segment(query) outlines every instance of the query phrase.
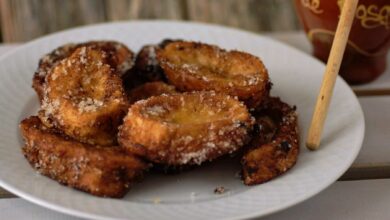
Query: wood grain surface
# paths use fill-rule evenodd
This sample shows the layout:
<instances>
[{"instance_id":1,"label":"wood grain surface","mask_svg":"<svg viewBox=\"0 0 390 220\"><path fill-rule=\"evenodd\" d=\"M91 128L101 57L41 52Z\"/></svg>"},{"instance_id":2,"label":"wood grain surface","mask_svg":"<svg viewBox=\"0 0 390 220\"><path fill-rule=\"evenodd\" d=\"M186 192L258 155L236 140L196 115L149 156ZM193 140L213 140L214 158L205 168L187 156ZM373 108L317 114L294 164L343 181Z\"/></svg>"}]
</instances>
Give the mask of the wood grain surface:
<instances>
[{"instance_id":1,"label":"wood grain surface","mask_svg":"<svg viewBox=\"0 0 390 220\"><path fill-rule=\"evenodd\" d=\"M81 25L106 21L105 4L104 0L88 0L78 1L72 0L68 1L58 0L0 0L1 20L1 24L2 34L4 42L26 41L55 31Z\"/></svg>"},{"instance_id":2,"label":"wood grain surface","mask_svg":"<svg viewBox=\"0 0 390 220\"><path fill-rule=\"evenodd\" d=\"M68 28L83 25L108 21L143 19L153 19L186 20L218 24L235 27L256 32L265 31L286 31L300 29L292 1L280 0L164 0L85 0L81 1L75 0L0 0L0 13L2 38L4 42L23 42L49 33Z\"/></svg>"}]
</instances>

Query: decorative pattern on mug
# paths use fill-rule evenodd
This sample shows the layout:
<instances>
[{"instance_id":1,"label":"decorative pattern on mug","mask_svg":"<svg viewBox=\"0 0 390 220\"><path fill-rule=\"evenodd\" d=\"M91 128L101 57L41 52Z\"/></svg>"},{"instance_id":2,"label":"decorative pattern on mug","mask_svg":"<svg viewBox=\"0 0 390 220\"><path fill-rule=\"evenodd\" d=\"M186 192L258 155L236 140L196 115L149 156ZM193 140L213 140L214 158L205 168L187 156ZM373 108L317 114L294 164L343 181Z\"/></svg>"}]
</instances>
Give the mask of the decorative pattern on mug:
<instances>
[{"instance_id":1,"label":"decorative pattern on mug","mask_svg":"<svg viewBox=\"0 0 390 220\"><path fill-rule=\"evenodd\" d=\"M359 19L362 26L369 29L378 27L383 26L387 29L389 29L390 27L390 5L385 5L381 8L376 5L371 5L367 6L363 5L359 5L356 12L356 18Z\"/></svg>"},{"instance_id":2,"label":"decorative pattern on mug","mask_svg":"<svg viewBox=\"0 0 390 220\"><path fill-rule=\"evenodd\" d=\"M322 14L323 12L323 10L319 8L320 6L320 0L301 0L301 4L305 7L312 11L313 13L318 14Z\"/></svg>"},{"instance_id":3,"label":"decorative pattern on mug","mask_svg":"<svg viewBox=\"0 0 390 220\"><path fill-rule=\"evenodd\" d=\"M370 57L382 56L387 53L387 51L383 52L383 51L376 52L372 52L365 50L351 40L348 40L348 45L354 49L357 52L365 56ZM336 32L324 29L318 28L316 29L311 29L307 34L309 40L312 42L315 37L315 35L325 34L334 37L335 33Z\"/></svg>"},{"instance_id":4,"label":"decorative pattern on mug","mask_svg":"<svg viewBox=\"0 0 390 220\"><path fill-rule=\"evenodd\" d=\"M387 29L390 29L390 5L385 5L381 7L373 4L369 5L359 4L356 10L356 19L360 20L360 23L362 27L369 29L376 28L382 26ZM338 0L337 3L339 7L341 14L342 7L345 0Z\"/></svg>"}]
</instances>

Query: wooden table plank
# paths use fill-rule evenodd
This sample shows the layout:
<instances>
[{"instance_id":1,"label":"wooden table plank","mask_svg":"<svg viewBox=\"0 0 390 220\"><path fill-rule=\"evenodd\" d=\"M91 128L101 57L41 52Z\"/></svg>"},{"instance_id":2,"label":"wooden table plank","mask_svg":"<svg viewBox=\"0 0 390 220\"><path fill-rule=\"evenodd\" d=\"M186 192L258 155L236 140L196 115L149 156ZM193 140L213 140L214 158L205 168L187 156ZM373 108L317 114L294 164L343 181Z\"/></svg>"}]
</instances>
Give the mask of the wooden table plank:
<instances>
[{"instance_id":1,"label":"wooden table plank","mask_svg":"<svg viewBox=\"0 0 390 220\"><path fill-rule=\"evenodd\" d=\"M40 1L24 0L0 0L0 19L3 37L4 42L20 42L30 40L52 32L61 30L72 27L106 21L105 10L106 8L103 0L66 1L38 0Z\"/></svg>"},{"instance_id":2,"label":"wooden table plank","mask_svg":"<svg viewBox=\"0 0 390 220\"><path fill-rule=\"evenodd\" d=\"M388 53L387 60L388 65L383 75L382 74L379 78L372 82L367 84L356 86L352 86L353 90L359 95L363 96L372 95L390 95L390 53ZM311 54L312 48L311 44L306 37L304 32L278 32L274 33L269 33L265 35L285 43L302 51L306 53Z\"/></svg>"},{"instance_id":3,"label":"wooden table plank","mask_svg":"<svg viewBox=\"0 0 390 220\"><path fill-rule=\"evenodd\" d=\"M389 191L390 179L385 180L372 180L336 182L324 191L310 199L302 203L280 212L260 219L263 220L283 220L287 219L292 220L310 219L323 220L333 219L354 220L364 220L368 219L383 220L388 219L390 215L390 210L387 205L390 204L390 189ZM67 219L78 219L76 218L61 214L17 198L18 199L0 199L1 219L32 219L55 219L60 220Z\"/></svg>"},{"instance_id":4,"label":"wooden table plank","mask_svg":"<svg viewBox=\"0 0 390 220\"><path fill-rule=\"evenodd\" d=\"M170 19L181 20L186 19L187 16L186 11L186 1L170 0L154 1L156 0L118 0L114 1L108 0L104 0L105 6L105 12L107 16L107 20L112 21L120 20L139 19L152 19L156 18L163 19Z\"/></svg>"},{"instance_id":5,"label":"wooden table plank","mask_svg":"<svg viewBox=\"0 0 390 220\"><path fill-rule=\"evenodd\" d=\"M359 101L362 107L365 117L365 136L361 151L350 169L343 175L342 180L361 179L386 178L390 178L390 144L389 140L390 132L390 96L371 96L369 97L359 97Z\"/></svg>"},{"instance_id":6,"label":"wooden table plank","mask_svg":"<svg viewBox=\"0 0 390 220\"><path fill-rule=\"evenodd\" d=\"M389 188L390 184L390 179L384 180L375 180L349 181L337 182L323 192L308 200L298 205L278 213L274 214L262 219L263 220L280 220L287 219L291 220L310 219L323 220L332 219L355 220L364 220L369 219L382 220L389 219L390 213L389 205L390 201L390 192Z\"/></svg>"},{"instance_id":7,"label":"wooden table plank","mask_svg":"<svg viewBox=\"0 0 390 220\"><path fill-rule=\"evenodd\" d=\"M389 137L390 133L390 96L376 96L374 97L360 97L359 100L362 106L366 122L366 134L363 143L363 147L355 162L355 164L360 166L364 165L377 164L381 164L390 163L390 141Z\"/></svg>"},{"instance_id":8,"label":"wooden table plank","mask_svg":"<svg viewBox=\"0 0 390 220\"><path fill-rule=\"evenodd\" d=\"M390 163L390 96L375 96L371 97L360 97L359 100L363 109L366 125L365 138L363 142L363 147L355 162L356 165Z\"/></svg>"},{"instance_id":9,"label":"wooden table plank","mask_svg":"<svg viewBox=\"0 0 390 220\"><path fill-rule=\"evenodd\" d=\"M219 24L233 27L237 27L245 30L249 30L255 32L267 30L267 31L296 30L300 28L299 22L294 9L294 5L293 1L277 0L264 0L260 1L246 0L235 1L237 0L226 0L222 1L218 0L187 0L188 20ZM276 14L279 16L274 16Z\"/></svg>"}]
</instances>

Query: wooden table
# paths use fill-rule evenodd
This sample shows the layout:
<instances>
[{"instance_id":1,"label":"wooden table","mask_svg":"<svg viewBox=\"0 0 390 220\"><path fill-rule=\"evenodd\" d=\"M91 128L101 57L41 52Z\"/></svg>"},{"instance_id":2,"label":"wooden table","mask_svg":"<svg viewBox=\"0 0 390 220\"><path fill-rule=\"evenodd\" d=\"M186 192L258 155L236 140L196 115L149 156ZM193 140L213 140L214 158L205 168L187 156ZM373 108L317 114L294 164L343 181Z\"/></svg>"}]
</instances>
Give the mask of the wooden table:
<instances>
[{"instance_id":1,"label":"wooden table","mask_svg":"<svg viewBox=\"0 0 390 220\"><path fill-rule=\"evenodd\" d=\"M353 89L358 96L365 115L366 125L366 133L361 152L349 170L335 183L323 192L308 200L298 205L278 213L265 217L264 219L324 219L349 219L353 220L366 219L390 219L390 144L388 143L390 134L390 67L378 80L370 84L361 86L354 86ZM33 218L42 219L76 219L76 218L54 212L27 202L15 196L0 188L0 219L29 219ZM282 41L305 52L310 53L311 48L303 33L299 32L286 32L288 33L267 34L273 38ZM0 48L0 55L17 47L17 45L2 45ZM388 56L388 62L390 65L390 56Z\"/></svg>"}]
</instances>

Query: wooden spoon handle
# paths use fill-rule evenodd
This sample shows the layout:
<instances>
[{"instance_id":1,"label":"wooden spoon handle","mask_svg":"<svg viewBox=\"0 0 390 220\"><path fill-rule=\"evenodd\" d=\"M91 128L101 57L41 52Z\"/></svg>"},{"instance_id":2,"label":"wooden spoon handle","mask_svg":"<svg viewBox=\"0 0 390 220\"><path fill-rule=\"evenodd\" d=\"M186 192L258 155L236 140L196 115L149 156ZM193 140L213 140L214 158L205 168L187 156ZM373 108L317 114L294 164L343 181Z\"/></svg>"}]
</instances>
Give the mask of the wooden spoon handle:
<instances>
[{"instance_id":1,"label":"wooden spoon handle","mask_svg":"<svg viewBox=\"0 0 390 220\"><path fill-rule=\"evenodd\" d=\"M317 100L307 138L306 143L307 148L311 150L315 150L319 148L321 137L322 132L325 120L327 115L329 104L331 100L332 95L335 82L339 71L343 56L348 40L348 38L355 15L356 7L357 9L358 0L345 0L340 17L333 42L328 60L325 71L320 91Z\"/></svg>"}]
</instances>

